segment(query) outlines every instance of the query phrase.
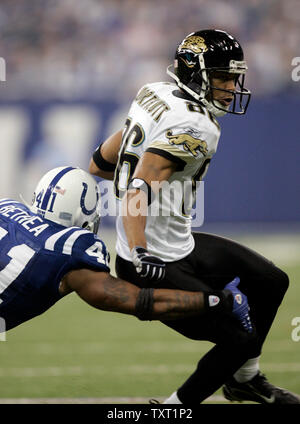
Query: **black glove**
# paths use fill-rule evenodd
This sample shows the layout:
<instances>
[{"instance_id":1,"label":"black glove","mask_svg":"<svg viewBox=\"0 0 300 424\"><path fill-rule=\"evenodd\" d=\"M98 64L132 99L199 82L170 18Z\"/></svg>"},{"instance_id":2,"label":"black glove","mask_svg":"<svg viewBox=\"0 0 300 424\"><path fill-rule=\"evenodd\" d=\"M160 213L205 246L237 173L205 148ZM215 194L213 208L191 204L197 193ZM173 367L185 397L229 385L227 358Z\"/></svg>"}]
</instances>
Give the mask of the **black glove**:
<instances>
[{"instance_id":1,"label":"black glove","mask_svg":"<svg viewBox=\"0 0 300 424\"><path fill-rule=\"evenodd\" d=\"M131 250L131 254L133 259L133 263L136 268L137 273L142 277L146 278L153 281L158 281L163 279L165 275L165 263L161 259L156 256L150 254L144 247L136 246Z\"/></svg>"}]
</instances>

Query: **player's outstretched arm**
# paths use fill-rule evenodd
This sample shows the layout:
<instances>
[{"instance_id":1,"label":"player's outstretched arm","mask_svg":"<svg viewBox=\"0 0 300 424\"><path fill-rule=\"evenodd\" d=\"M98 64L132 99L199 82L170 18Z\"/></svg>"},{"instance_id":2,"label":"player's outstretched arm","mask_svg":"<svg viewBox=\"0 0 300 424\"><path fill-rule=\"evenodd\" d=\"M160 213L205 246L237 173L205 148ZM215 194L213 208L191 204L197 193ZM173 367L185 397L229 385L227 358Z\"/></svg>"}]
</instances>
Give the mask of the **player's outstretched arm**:
<instances>
[{"instance_id":1,"label":"player's outstretched arm","mask_svg":"<svg viewBox=\"0 0 300 424\"><path fill-rule=\"evenodd\" d=\"M112 276L106 272L99 272L87 269L70 271L63 279L60 288L61 295L64 295L74 291L86 302L97 309L134 315L143 320L173 320L202 314L206 312L210 313L225 314L232 314L234 301L233 296L230 290L219 290L212 292L192 292L180 290L162 289L152 289L154 288L141 289L130 283ZM245 304L248 302L245 297Z\"/></svg>"},{"instance_id":2,"label":"player's outstretched arm","mask_svg":"<svg viewBox=\"0 0 300 424\"><path fill-rule=\"evenodd\" d=\"M98 309L135 315L142 319L164 320L182 318L189 316L199 315L204 312L205 306L203 293L197 292L189 292L180 290L158 289L150 289L142 290L134 285L118 278L116 278L105 272L98 272L87 269L82 269L69 272L63 279L60 290L63 295L75 291L85 302Z\"/></svg>"},{"instance_id":3,"label":"player's outstretched arm","mask_svg":"<svg viewBox=\"0 0 300 424\"><path fill-rule=\"evenodd\" d=\"M114 176L114 172L118 159L118 153L121 145L122 139L122 129L112 135L107 139L97 148L92 157L90 161L89 168L89 172L94 175L109 180L113 180Z\"/></svg>"}]
</instances>

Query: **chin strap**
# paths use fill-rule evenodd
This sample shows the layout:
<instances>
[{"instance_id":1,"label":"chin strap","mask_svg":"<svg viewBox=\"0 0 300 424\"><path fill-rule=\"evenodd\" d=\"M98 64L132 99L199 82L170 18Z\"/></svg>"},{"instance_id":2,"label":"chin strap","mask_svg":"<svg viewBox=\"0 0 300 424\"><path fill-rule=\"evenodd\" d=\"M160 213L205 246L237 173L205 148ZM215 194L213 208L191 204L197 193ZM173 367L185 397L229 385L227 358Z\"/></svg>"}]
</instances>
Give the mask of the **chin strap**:
<instances>
[{"instance_id":1,"label":"chin strap","mask_svg":"<svg viewBox=\"0 0 300 424\"><path fill-rule=\"evenodd\" d=\"M205 99L202 99L200 102L203 106L207 108L208 111L212 113L217 117L221 117L227 114L227 111L219 109L219 108L215 106L210 102ZM215 103L218 105L219 102L215 100Z\"/></svg>"},{"instance_id":2,"label":"chin strap","mask_svg":"<svg viewBox=\"0 0 300 424\"><path fill-rule=\"evenodd\" d=\"M167 68L167 74L173 78L178 86L178 87L182 89L196 100L199 102L203 97L192 90L187 86L181 82L175 73L171 71L171 69L173 66L174 65L169 65Z\"/></svg>"},{"instance_id":3,"label":"chin strap","mask_svg":"<svg viewBox=\"0 0 300 424\"><path fill-rule=\"evenodd\" d=\"M172 64L167 67L167 74L173 78L178 86L180 88L193 97L196 101L200 103L205 107L206 107L208 111L215 115L216 117L220 117L226 115L226 111L222 110L215 106L209 101L204 98L205 92L206 94L205 84L207 84L207 82L203 79L202 87L201 88L201 92L204 94L198 94L187 86L181 82L177 76L171 69L173 66ZM216 100L215 103L219 103ZM205 74L206 76L206 71Z\"/></svg>"}]
</instances>

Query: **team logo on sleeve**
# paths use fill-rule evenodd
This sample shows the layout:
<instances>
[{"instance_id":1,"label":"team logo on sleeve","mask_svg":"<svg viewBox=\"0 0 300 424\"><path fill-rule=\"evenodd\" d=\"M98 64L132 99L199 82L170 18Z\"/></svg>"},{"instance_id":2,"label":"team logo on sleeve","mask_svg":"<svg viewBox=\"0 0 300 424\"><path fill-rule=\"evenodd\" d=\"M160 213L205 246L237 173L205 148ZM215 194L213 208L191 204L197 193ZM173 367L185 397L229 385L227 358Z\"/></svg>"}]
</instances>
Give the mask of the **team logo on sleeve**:
<instances>
[{"instance_id":1,"label":"team logo on sleeve","mask_svg":"<svg viewBox=\"0 0 300 424\"><path fill-rule=\"evenodd\" d=\"M169 141L170 145L183 145L184 150L189 151L194 157L198 157L199 152L205 156L208 152L207 143L199 138L201 136L200 132L195 130L191 128L184 128L181 132L177 134L173 134L172 130L168 130L165 134Z\"/></svg>"}]
</instances>

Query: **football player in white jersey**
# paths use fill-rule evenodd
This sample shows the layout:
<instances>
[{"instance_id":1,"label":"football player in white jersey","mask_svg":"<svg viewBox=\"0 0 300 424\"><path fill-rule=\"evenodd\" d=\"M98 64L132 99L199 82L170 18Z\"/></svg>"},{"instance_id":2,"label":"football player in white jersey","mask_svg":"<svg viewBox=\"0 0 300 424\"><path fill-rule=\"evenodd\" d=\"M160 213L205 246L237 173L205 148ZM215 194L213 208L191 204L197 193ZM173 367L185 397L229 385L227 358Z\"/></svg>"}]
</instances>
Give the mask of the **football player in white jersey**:
<instances>
[{"instance_id":1,"label":"football player in white jersey","mask_svg":"<svg viewBox=\"0 0 300 424\"><path fill-rule=\"evenodd\" d=\"M249 400L261 403L299 403L298 397L269 383L258 367L262 347L288 286L288 276L271 262L249 249L231 240L208 234L191 232L191 211L195 192L196 182L204 177L210 162L217 149L220 133L220 128L216 118L229 113L238 115L246 113L251 94L244 86L247 67L241 46L233 36L221 30L202 30L188 35L177 48L174 63L167 71L175 83L162 82L145 85L138 93L131 106L123 131L117 132L96 149L90 163L90 172L104 178L114 178L115 192L120 207L117 222L117 250L116 269L119 277L131 281L141 287L181 288L187 290L220 290L237 275L240 280L240 288L249 300L251 321L246 315L243 322L205 314L200 317L164 323L187 337L198 340L208 340L216 344L199 362L195 371L179 389L166 399L165 403L200 403L222 386L225 397L230 400Z\"/></svg>"}]
</instances>

